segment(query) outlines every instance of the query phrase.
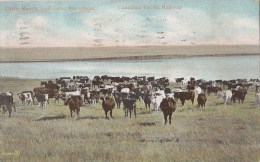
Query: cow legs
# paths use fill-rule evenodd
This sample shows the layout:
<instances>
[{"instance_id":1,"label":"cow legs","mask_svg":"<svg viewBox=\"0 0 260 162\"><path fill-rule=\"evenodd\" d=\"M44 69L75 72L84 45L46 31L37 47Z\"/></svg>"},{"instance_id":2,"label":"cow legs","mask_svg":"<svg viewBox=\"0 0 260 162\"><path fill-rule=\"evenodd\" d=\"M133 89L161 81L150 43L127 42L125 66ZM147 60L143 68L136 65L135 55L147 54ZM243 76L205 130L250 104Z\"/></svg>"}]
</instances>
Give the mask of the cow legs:
<instances>
[{"instance_id":1,"label":"cow legs","mask_svg":"<svg viewBox=\"0 0 260 162\"><path fill-rule=\"evenodd\" d=\"M73 113L71 109L70 110L71 118L73 114Z\"/></svg>"},{"instance_id":2,"label":"cow legs","mask_svg":"<svg viewBox=\"0 0 260 162\"><path fill-rule=\"evenodd\" d=\"M128 110L130 111L130 117L131 119L132 110Z\"/></svg>"},{"instance_id":3,"label":"cow legs","mask_svg":"<svg viewBox=\"0 0 260 162\"><path fill-rule=\"evenodd\" d=\"M15 104L13 104L14 112L16 112L16 109Z\"/></svg>"},{"instance_id":4,"label":"cow legs","mask_svg":"<svg viewBox=\"0 0 260 162\"><path fill-rule=\"evenodd\" d=\"M194 98L191 99L192 104L192 106L194 102Z\"/></svg>"},{"instance_id":5,"label":"cow legs","mask_svg":"<svg viewBox=\"0 0 260 162\"><path fill-rule=\"evenodd\" d=\"M9 114L9 118L11 118L11 116L12 108L10 107L8 108Z\"/></svg>"},{"instance_id":6,"label":"cow legs","mask_svg":"<svg viewBox=\"0 0 260 162\"><path fill-rule=\"evenodd\" d=\"M170 113L169 116L169 124L171 124L172 113Z\"/></svg>"},{"instance_id":7,"label":"cow legs","mask_svg":"<svg viewBox=\"0 0 260 162\"><path fill-rule=\"evenodd\" d=\"M185 100L181 100L182 106L184 106Z\"/></svg>"},{"instance_id":8,"label":"cow legs","mask_svg":"<svg viewBox=\"0 0 260 162\"><path fill-rule=\"evenodd\" d=\"M108 118L107 115L108 111L106 110L105 109L105 114L106 118Z\"/></svg>"},{"instance_id":9,"label":"cow legs","mask_svg":"<svg viewBox=\"0 0 260 162\"><path fill-rule=\"evenodd\" d=\"M136 119L136 108L134 108L134 113Z\"/></svg>"},{"instance_id":10,"label":"cow legs","mask_svg":"<svg viewBox=\"0 0 260 162\"><path fill-rule=\"evenodd\" d=\"M112 110L111 108L110 113L111 118L113 118L112 114Z\"/></svg>"},{"instance_id":11,"label":"cow legs","mask_svg":"<svg viewBox=\"0 0 260 162\"><path fill-rule=\"evenodd\" d=\"M167 124L167 115L168 114L164 113L165 125Z\"/></svg>"}]
</instances>

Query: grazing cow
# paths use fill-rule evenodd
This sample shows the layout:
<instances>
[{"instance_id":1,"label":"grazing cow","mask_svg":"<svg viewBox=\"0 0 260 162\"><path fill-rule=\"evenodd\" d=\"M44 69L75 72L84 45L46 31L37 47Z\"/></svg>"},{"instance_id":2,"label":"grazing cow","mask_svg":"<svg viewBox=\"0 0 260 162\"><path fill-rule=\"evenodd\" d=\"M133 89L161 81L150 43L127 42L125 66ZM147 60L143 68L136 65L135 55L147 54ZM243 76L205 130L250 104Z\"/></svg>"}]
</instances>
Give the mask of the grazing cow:
<instances>
[{"instance_id":1,"label":"grazing cow","mask_svg":"<svg viewBox=\"0 0 260 162\"><path fill-rule=\"evenodd\" d=\"M207 90L209 96L211 92L215 93L216 96L218 92L218 91L222 91L221 87L216 86L212 86L212 85L208 87Z\"/></svg>"},{"instance_id":2,"label":"grazing cow","mask_svg":"<svg viewBox=\"0 0 260 162\"><path fill-rule=\"evenodd\" d=\"M168 98L163 99L161 103L160 104L161 111L163 111L165 121L165 125L167 122L167 118L169 115L169 124L171 124L171 120L172 114L176 109L176 103L174 99L170 97Z\"/></svg>"},{"instance_id":3,"label":"grazing cow","mask_svg":"<svg viewBox=\"0 0 260 162\"><path fill-rule=\"evenodd\" d=\"M246 88L242 87L237 87L236 89L232 90L232 98L234 103L235 103L235 99L237 98L239 102L240 105L240 100L243 104L246 95L247 93L247 92Z\"/></svg>"},{"instance_id":4,"label":"grazing cow","mask_svg":"<svg viewBox=\"0 0 260 162\"><path fill-rule=\"evenodd\" d=\"M224 106L225 104L225 107L227 102L231 103L232 98L232 94L231 90L226 90L224 91L219 91L217 95L217 99L218 99L222 98L224 101Z\"/></svg>"},{"instance_id":5,"label":"grazing cow","mask_svg":"<svg viewBox=\"0 0 260 162\"><path fill-rule=\"evenodd\" d=\"M258 107L259 109L260 103L260 93L256 93L255 96L255 103Z\"/></svg>"},{"instance_id":6,"label":"grazing cow","mask_svg":"<svg viewBox=\"0 0 260 162\"><path fill-rule=\"evenodd\" d=\"M24 104L26 103L24 102L28 102L27 106L29 103L33 103L33 101L31 93L19 93L17 94L20 99L23 105Z\"/></svg>"},{"instance_id":7,"label":"grazing cow","mask_svg":"<svg viewBox=\"0 0 260 162\"><path fill-rule=\"evenodd\" d=\"M195 92L194 91L190 91L188 92L179 92L174 94L174 98L179 98L181 101L183 107L184 104L186 99L187 100L191 100L192 104L192 106L195 98Z\"/></svg>"},{"instance_id":8,"label":"grazing cow","mask_svg":"<svg viewBox=\"0 0 260 162\"><path fill-rule=\"evenodd\" d=\"M124 97L123 102L125 113L125 117L129 116L128 115L128 112L130 112L130 119L131 117L132 111L134 111L135 119L136 117L136 99L132 98L125 98Z\"/></svg>"},{"instance_id":9,"label":"grazing cow","mask_svg":"<svg viewBox=\"0 0 260 162\"><path fill-rule=\"evenodd\" d=\"M5 92L7 93L1 93L0 96L0 107L3 107L3 111L2 115L3 114L8 110L9 114L9 118L11 117L12 107L14 108L14 111L16 111L15 105L13 101L13 93L9 92Z\"/></svg>"},{"instance_id":10,"label":"grazing cow","mask_svg":"<svg viewBox=\"0 0 260 162\"><path fill-rule=\"evenodd\" d=\"M202 94L199 94L197 98L198 106L198 107L202 107L203 108L204 107L205 109L205 104L207 100L207 98L205 94L201 93Z\"/></svg>"},{"instance_id":11,"label":"grazing cow","mask_svg":"<svg viewBox=\"0 0 260 162\"><path fill-rule=\"evenodd\" d=\"M109 97L104 97L106 98L101 97L102 102L103 100L102 105L103 109L105 112L106 118L108 118L107 114L110 110L110 114L111 118L113 118L112 113L112 111L115 106L115 100L113 98Z\"/></svg>"},{"instance_id":12,"label":"grazing cow","mask_svg":"<svg viewBox=\"0 0 260 162\"><path fill-rule=\"evenodd\" d=\"M39 108L45 108L47 104L48 98L48 94L40 94L42 95L38 95L36 98L39 104Z\"/></svg>"},{"instance_id":13,"label":"grazing cow","mask_svg":"<svg viewBox=\"0 0 260 162\"><path fill-rule=\"evenodd\" d=\"M83 101L82 99L81 96L69 96L71 97L67 98L64 104L67 105L69 105L71 117L72 117L74 111L75 114L76 112L78 117L79 115L81 105L82 107Z\"/></svg>"}]
</instances>

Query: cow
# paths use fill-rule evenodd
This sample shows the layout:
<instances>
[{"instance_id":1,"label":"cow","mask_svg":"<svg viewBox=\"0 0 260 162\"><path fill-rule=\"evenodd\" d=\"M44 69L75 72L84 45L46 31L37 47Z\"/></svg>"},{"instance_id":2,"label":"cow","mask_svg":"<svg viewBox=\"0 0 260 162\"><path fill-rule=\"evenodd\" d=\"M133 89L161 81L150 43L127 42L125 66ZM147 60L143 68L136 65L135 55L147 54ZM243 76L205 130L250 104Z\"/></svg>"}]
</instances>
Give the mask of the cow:
<instances>
[{"instance_id":1,"label":"cow","mask_svg":"<svg viewBox=\"0 0 260 162\"><path fill-rule=\"evenodd\" d=\"M39 108L45 108L47 104L48 98L48 94L40 94L42 95L38 95L36 98L39 104Z\"/></svg>"},{"instance_id":2,"label":"cow","mask_svg":"<svg viewBox=\"0 0 260 162\"><path fill-rule=\"evenodd\" d=\"M197 101L198 103L198 107L202 107L203 108L204 107L205 109L205 104L207 100L207 98L205 94L203 93L199 94L198 93Z\"/></svg>"},{"instance_id":3,"label":"cow","mask_svg":"<svg viewBox=\"0 0 260 162\"><path fill-rule=\"evenodd\" d=\"M195 92L194 91L190 91L188 92L177 92L174 94L174 98L179 98L181 101L183 107L184 104L186 99L187 100L191 100L192 104L192 106L195 98Z\"/></svg>"},{"instance_id":4,"label":"cow","mask_svg":"<svg viewBox=\"0 0 260 162\"><path fill-rule=\"evenodd\" d=\"M174 99L170 97L166 97L168 98L164 98L160 104L160 108L164 115L165 123L166 125L167 121L167 117L169 116L169 124L171 124L171 120L172 114L176 109L176 103Z\"/></svg>"},{"instance_id":5,"label":"cow","mask_svg":"<svg viewBox=\"0 0 260 162\"><path fill-rule=\"evenodd\" d=\"M50 99L51 98L55 98L59 95L58 90L48 88L42 87L37 87L33 89L33 93L34 92L36 99L37 97L38 96L42 94L48 94L48 98Z\"/></svg>"},{"instance_id":6,"label":"cow","mask_svg":"<svg viewBox=\"0 0 260 162\"><path fill-rule=\"evenodd\" d=\"M225 104L225 107L227 102L231 103L232 99L232 94L231 90L226 90L224 91L219 91L217 95L217 99L218 99L222 98L224 101L224 106Z\"/></svg>"},{"instance_id":7,"label":"cow","mask_svg":"<svg viewBox=\"0 0 260 162\"><path fill-rule=\"evenodd\" d=\"M259 106L258 107L259 109L260 103L260 93L256 93L255 96L255 105Z\"/></svg>"},{"instance_id":8,"label":"cow","mask_svg":"<svg viewBox=\"0 0 260 162\"><path fill-rule=\"evenodd\" d=\"M150 94L143 94L143 98L146 109L147 109L148 106L150 110L151 99L152 95Z\"/></svg>"},{"instance_id":9,"label":"cow","mask_svg":"<svg viewBox=\"0 0 260 162\"><path fill-rule=\"evenodd\" d=\"M216 96L218 92L218 91L222 91L221 87L216 86L212 86L212 85L208 87L207 90L209 96L211 92L215 93Z\"/></svg>"},{"instance_id":10,"label":"cow","mask_svg":"<svg viewBox=\"0 0 260 162\"><path fill-rule=\"evenodd\" d=\"M114 96L117 107L118 108L120 108L122 100L122 98L121 93L120 93L116 91L113 93L113 97Z\"/></svg>"},{"instance_id":11,"label":"cow","mask_svg":"<svg viewBox=\"0 0 260 162\"><path fill-rule=\"evenodd\" d=\"M110 114L111 118L113 118L112 113L113 108L114 110L115 104L115 100L113 98L106 96L108 97L103 98L105 97L101 97L102 103L102 107L105 112L106 118L108 118L107 114L110 110Z\"/></svg>"},{"instance_id":12,"label":"cow","mask_svg":"<svg viewBox=\"0 0 260 162\"><path fill-rule=\"evenodd\" d=\"M153 106L153 110L154 110L158 111L159 109L160 104L165 97L161 94L159 93L154 93L156 94L152 94L151 98L151 102Z\"/></svg>"},{"instance_id":13,"label":"cow","mask_svg":"<svg viewBox=\"0 0 260 162\"><path fill-rule=\"evenodd\" d=\"M69 92L65 92L65 96L68 98L70 96L80 96L81 94L81 89L77 89L76 91Z\"/></svg>"},{"instance_id":14,"label":"cow","mask_svg":"<svg viewBox=\"0 0 260 162\"><path fill-rule=\"evenodd\" d=\"M17 94L23 105L27 102L28 102L27 105L30 105L28 104L33 103L33 101L31 93L19 93Z\"/></svg>"},{"instance_id":15,"label":"cow","mask_svg":"<svg viewBox=\"0 0 260 162\"><path fill-rule=\"evenodd\" d=\"M130 115L130 119L131 117L132 111L134 111L135 119L136 117L136 99L134 98L125 98L124 97L123 102L125 113L125 117L129 116L128 115L128 111Z\"/></svg>"},{"instance_id":16,"label":"cow","mask_svg":"<svg viewBox=\"0 0 260 162\"><path fill-rule=\"evenodd\" d=\"M16 110L15 105L13 101L13 93L11 92L4 92L6 93L1 93L0 96L0 107L3 107L3 111L2 115L3 114L8 110L9 114L9 118L11 118L12 107L13 107L15 112Z\"/></svg>"},{"instance_id":17,"label":"cow","mask_svg":"<svg viewBox=\"0 0 260 162\"><path fill-rule=\"evenodd\" d=\"M232 90L232 98L234 103L235 103L235 99L237 98L239 102L240 105L240 100L243 104L246 95L247 93L247 92L246 88L238 86L236 89Z\"/></svg>"},{"instance_id":18,"label":"cow","mask_svg":"<svg viewBox=\"0 0 260 162\"><path fill-rule=\"evenodd\" d=\"M83 102L82 98L80 97L82 96L70 96L69 99L68 97L64 103L65 105L69 105L70 113L72 118L73 112L78 114L77 115L79 118L80 107L82 106Z\"/></svg>"}]
</instances>

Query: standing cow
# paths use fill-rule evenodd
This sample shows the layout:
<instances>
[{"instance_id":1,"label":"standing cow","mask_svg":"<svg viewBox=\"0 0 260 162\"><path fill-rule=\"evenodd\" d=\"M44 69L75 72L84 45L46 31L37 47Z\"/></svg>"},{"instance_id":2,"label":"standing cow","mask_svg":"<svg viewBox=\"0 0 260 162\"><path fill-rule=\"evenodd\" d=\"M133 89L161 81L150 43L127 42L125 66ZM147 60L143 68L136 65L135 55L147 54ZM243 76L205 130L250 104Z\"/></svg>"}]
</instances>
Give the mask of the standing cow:
<instances>
[{"instance_id":1,"label":"standing cow","mask_svg":"<svg viewBox=\"0 0 260 162\"><path fill-rule=\"evenodd\" d=\"M8 109L9 114L9 118L11 117L12 107L14 108L14 111L16 111L15 105L13 101L13 93L9 92L5 92L7 93L1 93L0 96L0 107L3 107L3 115Z\"/></svg>"},{"instance_id":2,"label":"standing cow","mask_svg":"<svg viewBox=\"0 0 260 162\"><path fill-rule=\"evenodd\" d=\"M203 108L204 107L205 109L205 104L207 100L207 98L205 94L201 93L202 94L199 94L197 99L198 105L198 107L202 107Z\"/></svg>"},{"instance_id":3,"label":"standing cow","mask_svg":"<svg viewBox=\"0 0 260 162\"><path fill-rule=\"evenodd\" d=\"M172 114L176 109L176 103L174 99L172 98L166 97L168 98L163 99L161 103L160 102L160 107L163 112L165 121L165 125L167 122L167 118L169 115L169 124L171 124L171 120Z\"/></svg>"},{"instance_id":4,"label":"standing cow","mask_svg":"<svg viewBox=\"0 0 260 162\"><path fill-rule=\"evenodd\" d=\"M222 98L224 101L224 106L225 104L225 107L227 102L231 103L232 99L232 94L231 90L226 90L224 91L219 91L217 95L217 99L218 99Z\"/></svg>"},{"instance_id":5,"label":"standing cow","mask_svg":"<svg viewBox=\"0 0 260 162\"><path fill-rule=\"evenodd\" d=\"M103 100L102 104L102 107L105 112L106 118L108 118L107 114L110 110L110 114L111 118L113 118L112 113L113 108L114 110L115 104L115 100L113 98L109 97L104 97L106 98L102 97L101 98L102 102Z\"/></svg>"}]
</instances>

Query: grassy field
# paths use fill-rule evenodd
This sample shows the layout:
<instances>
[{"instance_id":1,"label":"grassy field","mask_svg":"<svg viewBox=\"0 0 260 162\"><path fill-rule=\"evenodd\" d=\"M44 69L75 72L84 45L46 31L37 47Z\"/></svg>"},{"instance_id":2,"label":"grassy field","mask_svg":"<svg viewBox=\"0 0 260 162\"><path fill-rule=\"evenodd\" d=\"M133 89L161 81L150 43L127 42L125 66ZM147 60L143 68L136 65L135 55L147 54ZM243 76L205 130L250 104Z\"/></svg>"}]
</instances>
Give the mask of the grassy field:
<instances>
[{"instance_id":1,"label":"grassy field","mask_svg":"<svg viewBox=\"0 0 260 162\"><path fill-rule=\"evenodd\" d=\"M85 106L81 107L80 117L70 117L68 106L64 106L62 102L56 104L51 101L47 108L43 110L39 109L37 105L21 105L16 94L24 90L31 90L35 87L39 86L41 80L30 80L14 78L0 78L0 91L12 91L15 95L15 101L17 105L17 111L12 113L12 118L8 118L8 114L0 114L0 161L43 162L63 161L67 162L76 161L196 161L200 162L205 161L214 161L218 162L229 161L258 162L260 159L260 109L254 105L254 90L249 90L243 105L237 103L224 107L222 100L217 100L215 95L209 95L205 110L199 109L189 101L183 106L178 101L177 108L173 115L172 125L164 125L164 121L162 112L148 111L138 100L137 118L125 118L123 110L115 108L113 112L114 118L106 119L100 103L95 106Z\"/></svg>"}]
</instances>

